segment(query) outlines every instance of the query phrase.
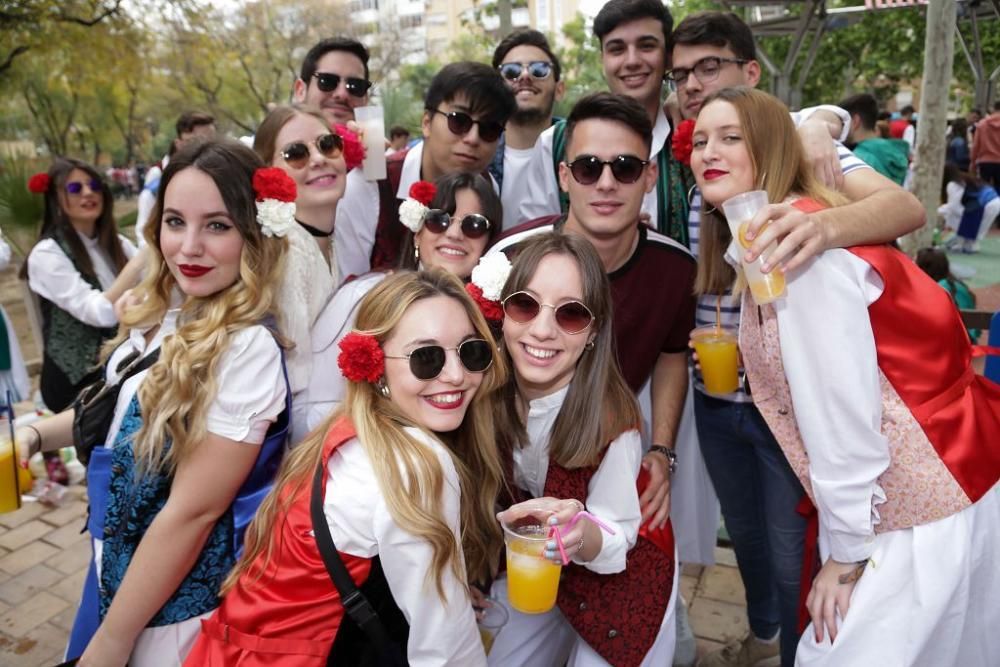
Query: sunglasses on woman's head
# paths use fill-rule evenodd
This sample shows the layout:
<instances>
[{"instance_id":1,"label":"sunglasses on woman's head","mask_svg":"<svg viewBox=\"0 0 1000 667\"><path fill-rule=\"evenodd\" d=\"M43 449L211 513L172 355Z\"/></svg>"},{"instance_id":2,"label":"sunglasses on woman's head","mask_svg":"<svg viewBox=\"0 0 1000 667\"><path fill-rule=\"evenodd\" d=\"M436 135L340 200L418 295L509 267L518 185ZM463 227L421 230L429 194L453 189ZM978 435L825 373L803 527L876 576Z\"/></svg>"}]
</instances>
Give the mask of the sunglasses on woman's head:
<instances>
[{"instance_id":1,"label":"sunglasses on woman's head","mask_svg":"<svg viewBox=\"0 0 1000 667\"><path fill-rule=\"evenodd\" d=\"M621 184L632 184L639 180L648 161L644 160L632 155L619 155L610 160L603 160L593 155L581 155L571 162L566 163L574 179L582 185L591 185L597 182L602 176L605 166L609 166L615 179Z\"/></svg>"},{"instance_id":2,"label":"sunglasses on woman's head","mask_svg":"<svg viewBox=\"0 0 1000 667\"><path fill-rule=\"evenodd\" d=\"M460 219L462 234L471 239L477 239L487 234L491 227L491 223L485 216L478 214L469 214ZM447 231L453 219L448 212L440 209L429 209L424 217L424 225L432 232L441 234Z\"/></svg>"},{"instance_id":3,"label":"sunglasses on woman's head","mask_svg":"<svg viewBox=\"0 0 1000 667\"><path fill-rule=\"evenodd\" d=\"M355 97L364 97L372 86L372 82L362 78L348 77L345 79L339 75L331 73L318 72L313 75L317 80L317 86L320 91L325 92L332 92L336 90L343 78L345 81L345 87L348 93Z\"/></svg>"},{"instance_id":4,"label":"sunglasses on woman's head","mask_svg":"<svg viewBox=\"0 0 1000 667\"><path fill-rule=\"evenodd\" d=\"M595 318L589 308L579 301L569 301L557 306L542 303L529 293L521 291L510 295L503 301L503 308L505 315L514 321L523 324L531 322L539 315L543 307L553 308L556 325L565 333L571 335L581 333L590 327Z\"/></svg>"},{"instance_id":5,"label":"sunglasses on woman's head","mask_svg":"<svg viewBox=\"0 0 1000 667\"><path fill-rule=\"evenodd\" d=\"M435 109L426 109L433 114L440 114L446 117L449 131L458 136L465 136L474 125L478 125L478 133L481 140L490 143L498 140L504 129L503 124L494 121L478 120L473 119L469 114L459 111L446 112Z\"/></svg>"},{"instance_id":6,"label":"sunglasses on woman's head","mask_svg":"<svg viewBox=\"0 0 1000 667\"><path fill-rule=\"evenodd\" d=\"M70 181L65 184L65 189L68 194L76 195L82 193L85 183L93 193L100 193L104 187L99 179L92 179L88 182L76 181Z\"/></svg>"},{"instance_id":7,"label":"sunglasses on woman's head","mask_svg":"<svg viewBox=\"0 0 1000 667\"><path fill-rule=\"evenodd\" d=\"M504 78L510 81L518 80L526 68L531 78L538 80L547 78L552 73L553 68L551 63L544 61L533 61L529 63L520 63L516 62L506 63L499 67L499 71Z\"/></svg>"},{"instance_id":8,"label":"sunglasses on woman's head","mask_svg":"<svg viewBox=\"0 0 1000 667\"><path fill-rule=\"evenodd\" d=\"M438 377L443 369L446 362L446 351L455 349L463 366L468 372L479 373L485 372L491 365L493 358L491 345L485 340L481 339L467 339L454 348L448 348L438 345L430 345L419 347L402 356L396 356L384 355L388 359L408 359L411 371L418 380L432 380Z\"/></svg>"},{"instance_id":9,"label":"sunglasses on woman's head","mask_svg":"<svg viewBox=\"0 0 1000 667\"><path fill-rule=\"evenodd\" d=\"M310 155L309 147L305 142L297 141L289 144L282 149L281 156L288 165L294 169L304 168L308 163ZM343 138L336 134L329 133L317 137L314 143L320 155L328 159L337 159L343 154Z\"/></svg>"}]
</instances>

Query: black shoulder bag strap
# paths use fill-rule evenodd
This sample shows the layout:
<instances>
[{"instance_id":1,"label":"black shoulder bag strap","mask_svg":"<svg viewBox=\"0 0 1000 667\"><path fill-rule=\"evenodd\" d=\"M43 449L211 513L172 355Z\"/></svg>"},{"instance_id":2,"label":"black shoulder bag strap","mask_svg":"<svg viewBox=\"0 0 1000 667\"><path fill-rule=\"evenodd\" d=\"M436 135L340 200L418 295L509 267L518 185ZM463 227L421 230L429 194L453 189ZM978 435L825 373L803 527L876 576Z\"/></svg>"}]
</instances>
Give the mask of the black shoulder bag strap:
<instances>
[{"instance_id":1,"label":"black shoulder bag strap","mask_svg":"<svg viewBox=\"0 0 1000 667\"><path fill-rule=\"evenodd\" d=\"M379 659L379 664L385 667L404 667L408 663L392 651L393 641L386 631L375 609L353 581L337 551L328 527L323 508L324 484L326 477L326 468L321 459L313 480L310 502L310 512L316 543L327 570L339 593L345 612L361 629L369 640Z\"/></svg>"}]
</instances>

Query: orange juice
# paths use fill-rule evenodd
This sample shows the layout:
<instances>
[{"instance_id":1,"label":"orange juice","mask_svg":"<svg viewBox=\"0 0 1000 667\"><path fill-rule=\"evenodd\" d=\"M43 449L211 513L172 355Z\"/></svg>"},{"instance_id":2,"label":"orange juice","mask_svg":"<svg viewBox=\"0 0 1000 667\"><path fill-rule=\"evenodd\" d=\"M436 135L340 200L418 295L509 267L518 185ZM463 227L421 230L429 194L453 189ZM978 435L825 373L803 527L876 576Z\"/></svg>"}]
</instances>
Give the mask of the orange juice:
<instances>
[{"instance_id":1,"label":"orange juice","mask_svg":"<svg viewBox=\"0 0 1000 667\"><path fill-rule=\"evenodd\" d=\"M15 457L13 444L6 438L0 440L0 513L10 512L19 509L21 505L21 501L18 476L18 468L17 457Z\"/></svg>"},{"instance_id":2,"label":"orange juice","mask_svg":"<svg viewBox=\"0 0 1000 667\"><path fill-rule=\"evenodd\" d=\"M786 281L782 270L776 266L768 273L762 272L761 266L765 258L770 256L778 246L776 242L770 245L763 254L753 262L740 261L755 304L764 305L784 296L786 288ZM738 225L738 234L739 244L748 249L750 245L744 234L749 223L748 221Z\"/></svg>"},{"instance_id":3,"label":"orange juice","mask_svg":"<svg viewBox=\"0 0 1000 667\"><path fill-rule=\"evenodd\" d=\"M561 570L561 566L554 563L542 555L548 530L542 525L537 526L524 526L506 530L508 593L510 605L516 610L529 614L542 613L551 609L555 604Z\"/></svg>"},{"instance_id":4,"label":"orange juice","mask_svg":"<svg viewBox=\"0 0 1000 667\"><path fill-rule=\"evenodd\" d=\"M484 648L486 654L489 655L490 652L495 640L493 634L490 630L480 627L479 630L481 638Z\"/></svg>"},{"instance_id":5,"label":"orange juice","mask_svg":"<svg viewBox=\"0 0 1000 667\"><path fill-rule=\"evenodd\" d=\"M738 375L737 337L733 331L708 325L694 330L691 335L701 368L706 391L711 394L727 394L736 390L739 384Z\"/></svg>"}]
</instances>

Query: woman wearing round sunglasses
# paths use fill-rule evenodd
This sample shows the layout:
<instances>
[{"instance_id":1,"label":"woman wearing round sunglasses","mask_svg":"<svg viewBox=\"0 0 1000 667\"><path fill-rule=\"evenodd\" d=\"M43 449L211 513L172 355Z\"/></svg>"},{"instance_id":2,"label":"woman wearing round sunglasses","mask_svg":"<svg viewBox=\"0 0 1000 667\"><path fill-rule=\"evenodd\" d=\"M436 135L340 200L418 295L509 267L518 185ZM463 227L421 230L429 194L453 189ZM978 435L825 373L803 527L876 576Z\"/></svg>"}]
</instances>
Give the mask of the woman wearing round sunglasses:
<instances>
[{"instance_id":1,"label":"woman wearing round sunglasses","mask_svg":"<svg viewBox=\"0 0 1000 667\"><path fill-rule=\"evenodd\" d=\"M344 138L330 130L327 120L318 109L296 105L281 105L273 109L260 125L254 139L254 149L266 162L285 171L297 185L295 224L287 230L289 253L279 294L283 332L294 344L287 357L290 385L295 396L308 387L313 366L311 329L335 290L337 273L333 243L333 235L337 206L345 191L347 169L344 154ZM303 409L296 407L293 442L305 434Z\"/></svg>"},{"instance_id":2,"label":"woman wearing round sunglasses","mask_svg":"<svg viewBox=\"0 0 1000 667\"><path fill-rule=\"evenodd\" d=\"M407 270L439 268L467 281L487 246L499 233L502 210L499 198L487 180L479 174L460 173L443 177L436 182L436 193L417 233L405 230L399 269ZM337 355L337 343L352 327L357 305L366 293L385 278L386 273L374 272L360 277L343 285L323 312L313 329L313 365L319 369L331 366ZM302 437L305 432L319 424L344 397L345 385L339 374L314 374L307 390L300 397L295 408L298 417L293 439Z\"/></svg>"},{"instance_id":3,"label":"woman wearing round sunglasses","mask_svg":"<svg viewBox=\"0 0 1000 667\"><path fill-rule=\"evenodd\" d=\"M57 413L67 409L82 388L97 379L94 369L97 364L101 345L115 334L117 319L113 305L126 291L139 281L146 253L138 253L134 244L119 233L113 215L113 198L101 175L91 166L75 159L61 158L54 161L47 175L39 179L44 185L44 213L40 235L21 271L21 279L27 278L30 290L38 297L42 313L44 350L40 382L42 398L49 409ZM68 479L57 453L46 456L50 479L63 482Z\"/></svg>"},{"instance_id":4,"label":"woman wearing round sunglasses","mask_svg":"<svg viewBox=\"0 0 1000 667\"><path fill-rule=\"evenodd\" d=\"M322 494L322 515L338 556L375 610L393 645L410 665L485 665L485 657L468 592L468 581L486 581L497 568L502 539L493 513L502 482L501 462L494 443L491 395L507 380L504 364L498 357L487 324L459 280L441 270L395 273L369 292L358 308L357 329L341 343L338 364L349 383L344 404L285 458L277 483L248 531L246 552L224 587L222 606L208 622L186 665L364 665L373 648L346 618L341 598L321 558L309 512L312 493Z\"/></svg>"},{"instance_id":5,"label":"woman wearing round sunglasses","mask_svg":"<svg viewBox=\"0 0 1000 667\"><path fill-rule=\"evenodd\" d=\"M571 234L547 233L530 238L521 245L501 296L504 311L502 351L512 365L514 378L496 419L502 451L512 451L515 494L524 501L507 510L515 514L543 497L554 510L548 523L560 531L562 549L571 562L563 567L555 609L539 614L525 614L510 608L511 620L497 636L489 657L490 664L601 665L670 665L675 639L674 605L676 582L673 540L669 530L653 531L641 526L639 491L642 449L638 427L642 420L633 394L620 374L614 353L610 286L598 254L586 240ZM605 532L587 519L569 523L584 508L614 532ZM561 563L562 553L554 538L546 545L545 557ZM506 575L494 584L493 595L507 605Z\"/></svg>"}]
</instances>

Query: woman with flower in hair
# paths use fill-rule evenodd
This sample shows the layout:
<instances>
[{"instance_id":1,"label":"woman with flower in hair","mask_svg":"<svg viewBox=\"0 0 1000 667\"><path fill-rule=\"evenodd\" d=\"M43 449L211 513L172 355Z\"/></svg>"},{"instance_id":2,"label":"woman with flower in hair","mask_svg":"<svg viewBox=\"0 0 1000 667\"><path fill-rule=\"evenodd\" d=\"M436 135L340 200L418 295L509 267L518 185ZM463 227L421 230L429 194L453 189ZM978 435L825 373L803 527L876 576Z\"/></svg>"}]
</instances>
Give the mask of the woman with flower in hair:
<instances>
[{"instance_id":1,"label":"woman with flower in hair","mask_svg":"<svg viewBox=\"0 0 1000 667\"><path fill-rule=\"evenodd\" d=\"M115 335L118 322L112 304L139 280L145 258L128 239L119 234L113 215L113 199L110 189L98 171L84 162L70 158L56 158L47 173L37 174L29 180L28 189L44 196L43 220L39 238L21 269L20 276L38 298L42 315L43 353L40 386L43 401L51 411L60 412L68 408L82 388L97 379L96 368L101 345ZM46 465L51 480L66 483L66 471L57 453L46 454Z\"/></svg>"},{"instance_id":2,"label":"woman with flower in hair","mask_svg":"<svg viewBox=\"0 0 1000 667\"><path fill-rule=\"evenodd\" d=\"M107 386L120 386L106 438L90 451L88 468L89 528L95 553L67 653L85 666L180 665L200 629L200 623L218 604L218 589L239 555L244 529L267 491L284 452L289 409L280 338L274 331L274 291L287 244L277 235L294 221L295 186L281 170L265 169L251 149L231 140L193 144L178 152L165 170L152 219L160 221L145 228L150 265L133 304L123 312L121 335L109 344L104 370ZM69 443L73 409L21 430L19 440L28 450L51 449ZM84 419L92 406L80 407Z\"/></svg>"},{"instance_id":3,"label":"woman with flower in hair","mask_svg":"<svg viewBox=\"0 0 1000 667\"><path fill-rule=\"evenodd\" d=\"M777 302L757 305L735 266L746 244L724 218L723 202L748 191L765 190L770 203L785 202L807 213L844 204L842 197L817 183L783 103L765 92L731 87L706 98L696 122L692 168L709 208L703 208L697 290L718 293L732 286L742 300L739 343L752 398L815 509L810 532L818 539L818 553L804 560L805 620L812 620L797 645L796 665L992 665L1000 650L997 561L1000 556L1000 386L973 372L972 357L997 350L974 349L950 297L908 257L886 244L827 250L786 275L786 294Z\"/></svg>"},{"instance_id":4,"label":"woman with flower in hair","mask_svg":"<svg viewBox=\"0 0 1000 667\"><path fill-rule=\"evenodd\" d=\"M344 404L286 456L276 484L247 533L247 550L226 583L221 608L207 621L186 665L281 666L361 665L381 650L394 654L398 664L484 666L485 656L469 597L467 581L487 581L496 570L502 541L494 513L503 473L494 440L491 395L505 383L506 374L485 321L457 278L440 270L392 274L361 299L354 330L340 342L338 364L348 383ZM330 576L325 558L337 559L377 613L387 641L375 647L359 629L341 601L345 596ZM331 540L325 555L320 545Z\"/></svg>"},{"instance_id":5,"label":"woman with flower in hair","mask_svg":"<svg viewBox=\"0 0 1000 667\"><path fill-rule=\"evenodd\" d=\"M440 178L435 184L419 180L411 188L409 198L400 204L400 223L407 228L403 234L400 270L440 268L467 282L485 249L499 233L502 210L500 200L488 180L479 174L457 173ZM336 343L352 328L357 306L363 296L386 277L386 272L373 272L347 281L334 296L313 328L313 364L317 367L330 367L336 356ZM317 374L308 389L296 403L296 413L305 415L305 426L297 419L295 435L299 437L322 421L343 398L345 387L342 378L331 374Z\"/></svg>"},{"instance_id":6,"label":"woman with flower in hair","mask_svg":"<svg viewBox=\"0 0 1000 667\"><path fill-rule=\"evenodd\" d=\"M498 403L497 434L502 450L511 456L515 494L521 501L499 515L499 520L510 523L527 513L542 519L551 530L544 557L563 566L555 607L540 613L524 613L512 607L506 573L493 584L493 596L510 608L510 621L498 634L489 656L490 665L605 665L660 666L672 663L676 631L674 612L678 579L671 527L653 531L642 524L638 489L649 481L642 464L639 408L618 367L614 351L611 286L597 252L587 240L573 234L554 232L535 235L518 245L512 269L502 290L503 320L502 352L514 372L503 403Z\"/></svg>"},{"instance_id":7,"label":"woman with flower in hair","mask_svg":"<svg viewBox=\"0 0 1000 667\"><path fill-rule=\"evenodd\" d=\"M355 135L342 125L331 127L318 109L297 104L275 106L261 123L254 138L254 149L265 162L285 171L295 183L297 189L294 223L287 229L288 255L278 294L281 329L291 344L287 357L290 384L295 397L307 387L313 370L311 328L336 289L338 272L333 237L337 206L344 194L347 172L361 162L363 150ZM301 437L304 433L302 426L304 415L294 400L293 431Z\"/></svg>"}]
</instances>

